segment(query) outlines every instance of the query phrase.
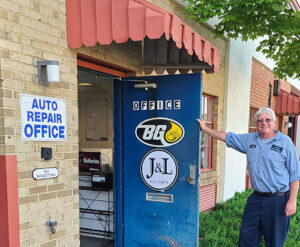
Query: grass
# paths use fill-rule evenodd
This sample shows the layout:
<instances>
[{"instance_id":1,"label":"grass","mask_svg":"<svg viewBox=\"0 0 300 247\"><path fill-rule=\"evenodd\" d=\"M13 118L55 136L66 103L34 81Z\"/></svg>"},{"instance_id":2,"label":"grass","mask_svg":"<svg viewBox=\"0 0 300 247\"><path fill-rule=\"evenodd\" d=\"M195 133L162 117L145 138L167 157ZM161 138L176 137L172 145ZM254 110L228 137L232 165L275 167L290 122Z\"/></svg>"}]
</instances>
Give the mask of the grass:
<instances>
[{"instance_id":1,"label":"grass","mask_svg":"<svg viewBox=\"0 0 300 247\"><path fill-rule=\"evenodd\" d=\"M240 193L236 193L234 197L228 200L224 203L217 204L215 209L209 213L205 212L200 214L200 221L199 234L200 238L199 243L199 247L231 247L238 246L239 231L241 223L242 216L246 203L248 196L254 191L250 190ZM287 239L285 243L284 247L300 247L300 194L299 192L297 203L297 210L296 214L292 218L290 228ZM260 246L265 246L263 240Z\"/></svg>"}]
</instances>

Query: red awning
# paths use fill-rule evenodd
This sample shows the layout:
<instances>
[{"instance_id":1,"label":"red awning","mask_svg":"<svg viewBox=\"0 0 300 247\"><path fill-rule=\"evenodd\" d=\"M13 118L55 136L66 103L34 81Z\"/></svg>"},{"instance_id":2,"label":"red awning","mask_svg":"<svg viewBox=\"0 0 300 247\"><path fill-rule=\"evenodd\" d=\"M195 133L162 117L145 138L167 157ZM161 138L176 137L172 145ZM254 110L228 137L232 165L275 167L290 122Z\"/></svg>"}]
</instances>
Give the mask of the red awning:
<instances>
[{"instance_id":1,"label":"red awning","mask_svg":"<svg viewBox=\"0 0 300 247\"><path fill-rule=\"evenodd\" d=\"M292 0L289 4L292 9L296 11L300 11L300 6L297 0Z\"/></svg>"},{"instance_id":2,"label":"red awning","mask_svg":"<svg viewBox=\"0 0 300 247\"><path fill-rule=\"evenodd\" d=\"M296 115L300 114L300 97L284 92L283 92L278 96L276 98L276 114L281 115Z\"/></svg>"},{"instance_id":3,"label":"red awning","mask_svg":"<svg viewBox=\"0 0 300 247\"><path fill-rule=\"evenodd\" d=\"M184 47L190 55L195 54L199 60L213 66L214 73L219 69L220 55L219 51L206 40L184 23L174 14L144 0L66 0L67 16L67 27L68 45L72 48L79 48L83 45L88 47L95 46L97 42L102 45L106 45L111 44L114 40L117 44L127 42L129 38L134 41L142 41L146 36L150 39L159 39L163 34L168 41L171 37L179 49Z\"/></svg>"}]
</instances>

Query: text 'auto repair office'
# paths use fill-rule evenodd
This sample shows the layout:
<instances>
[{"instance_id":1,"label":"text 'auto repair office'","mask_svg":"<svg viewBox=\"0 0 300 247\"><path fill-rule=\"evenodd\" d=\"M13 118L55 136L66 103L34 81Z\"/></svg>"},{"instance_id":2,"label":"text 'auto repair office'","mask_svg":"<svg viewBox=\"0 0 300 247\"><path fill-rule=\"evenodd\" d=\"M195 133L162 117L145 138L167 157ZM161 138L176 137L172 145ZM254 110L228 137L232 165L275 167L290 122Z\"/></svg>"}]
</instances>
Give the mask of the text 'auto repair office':
<instances>
[{"instance_id":1,"label":"text 'auto repair office'","mask_svg":"<svg viewBox=\"0 0 300 247\"><path fill-rule=\"evenodd\" d=\"M3 9L6 29L2 45L7 47L5 52L0 52L1 66L2 113L4 117L0 177L3 184L0 195L0 213L5 222L0 227L1 237L0 246L35 246L40 247L63 246L89 246L88 243L97 242L99 246L153 246L194 246L198 246L199 191L201 186L219 183L219 171L210 166L205 167L204 162L220 162L222 152L218 144L213 144L218 152L206 154L212 145L212 139L203 145L196 118L209 116L207 108L218 125L223 125L216 115L224 109L224 59L220 56L225 50L225 41L203 39L212 37L210 29L187 18L182 12L183 6L176 1L116 0L55 0L39 3L34 1L8 2ZM200 184L200 168L208 172L205 181ZM217 186L212 195L216 201ZM211 42L216 42L217 49Z\"/></svg>"}]
</instances>

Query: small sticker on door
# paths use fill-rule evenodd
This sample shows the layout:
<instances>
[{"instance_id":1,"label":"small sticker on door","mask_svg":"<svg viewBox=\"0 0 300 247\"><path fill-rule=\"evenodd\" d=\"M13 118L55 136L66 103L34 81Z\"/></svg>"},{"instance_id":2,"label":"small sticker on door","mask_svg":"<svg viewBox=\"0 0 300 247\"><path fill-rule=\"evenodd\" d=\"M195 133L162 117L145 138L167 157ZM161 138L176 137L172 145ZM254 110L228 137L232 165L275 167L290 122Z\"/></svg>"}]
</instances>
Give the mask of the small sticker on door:
<instances>
[{"instance_id":1,"label":"small sticker on door","mask_svg":"<svg viewBox=\"0 0 300 247\"><path fill-rule=\"evenodd\" d=\"M145 185L149 188L155 191L165 191L173 187L177 180L178 176L178 166L177 162L175 158L169 151L161 149L153 149L146 153L143 158L140 164L140 175Z\"/></svg>"},{"instance_id":2,"label":"small sticker on door","mask_svg":"<svg viewBox=\"0 0 300 247\"><path fill-rule=\"evenodd\" d=\"M185 132L183 126L179 123L174 120L166 118L152 118L144 121L139 124L138 125L135 130L135 133L138 140L146 145L154 147L165 147L177 144L183 139Z\"/></svg>"}]
</instances>

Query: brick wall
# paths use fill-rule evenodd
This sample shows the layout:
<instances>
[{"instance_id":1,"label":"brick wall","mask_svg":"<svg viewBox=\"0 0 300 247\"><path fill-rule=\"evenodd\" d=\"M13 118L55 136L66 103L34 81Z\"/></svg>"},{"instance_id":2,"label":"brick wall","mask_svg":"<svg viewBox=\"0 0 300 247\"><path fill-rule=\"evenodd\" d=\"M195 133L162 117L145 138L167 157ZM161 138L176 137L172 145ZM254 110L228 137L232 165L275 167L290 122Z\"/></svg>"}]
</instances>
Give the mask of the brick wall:
<instances>
[{"instance_id":1,"label":"brick wall","mask_svg":"<svg viewBox=\"0 0 300 247\"><path fill-rule=\"evenodd\" d=\"M76 53L67 47L65 1L61 0L41 1L23 0L25 1L2 0L0 4L0 81L0 153L5 155L12 154L17 156L19 196L20 228L20 243L22 247L29 246L49 247L54 246L79 246L79 220L78 197L78 124L76 62ZM61 98L66 100L68 129L66 142L22 142L21 137L20 104L20 93L22 93ZM36 65L38 60L57 60L60 64L60 82L47 85L39 85ZM32 179L32 171L36 168L46 168L56 166L59 170L59 175L56 179L36 180ZM44 146L53 148L53 158L48 161L41 159L41 150ZM56 235L51 235L45 223L49 218L58 222Z\"/></svg>"},{"instance_id":2,"label":"brick wall","mask_svg":"<svg viewBox=\"0 0 300 247\"><path fill-rule=\"evenodd\" d=\"M273 83L274 79L273 72L265 66L257 61L258 60L253 59L252 66L251 86L250 97L250 106L258 109L259 108L263 106L268 106L269 92L269 84L271 84L273 88ZM273 95L272 94L271 107L275 112L275 99Z\"/></svg>"},{"instance_id":3,"label":"brick wall","mask_svg":"<svg viewBox=\"0 0 300 247\"><path fill-rule=\"evenodd\" d=\"M268 107L269 91L269 84L271 84L273 89L274 89L274 75L272 71L264 65L257 60L253 58L252 63L251 89L250 94L250 107L258 108L263 107ZM277 119L278 128L282 133L287 134L287 130L283 124L288 120L288 116L279 116ZM289 93L291 90L291 86L288 82L281 80L281 89ZM275 113L276 103L276 96L273 96L273 91L272 89L271 102L271 107Z\"/></svg>"},{"instance_id":4,"label":"brick wall","mask_svg":"<svg viewBox=\"0 0 300 247\"><path fill-rule=\"evenodd\" d=\"M20 239L22 247L29 246L39 247L66 246L74 247L79 245L78 167L78 113L77 68L77 53L81 53L112 63L135 70L138 75L144 75L140 66L141 60L141 43L132 42L104 46L96 45L91 48L69 49L67 45L65 0L45 0L41 1L27 0L2 0L0 4L0 144L0 154L6 155L11 154L17 156L19 195L20 227ZM25 142L21 140L20 97L21 93L31 94L65 99L67 107L67 142ZM226 41L222 39L213 40L210 29L205 26L197 24L182 15L182 6L175 1L151 1L172 11L220 50L221 54L220 70L217 74L203 75L203 91L216 97L217 104L215 105L217 114L215 121L216 129L223 130L224 94ZM36 63L40 60L58 60L60 65L60 82L42 86L38 81ZM220 183L222 167L221 168L222 143L217 143L214 170L201 175L201 185ZM38 180L32 179L32 171L36 168L45 168L48 167L58 167L59 175L56 179ZM46 161L41 158L41 147L52 147L53 155L52 160ZM58 222L56 235L51 235L45 223L49 218Z\"/></svg>"}]
</instances>

